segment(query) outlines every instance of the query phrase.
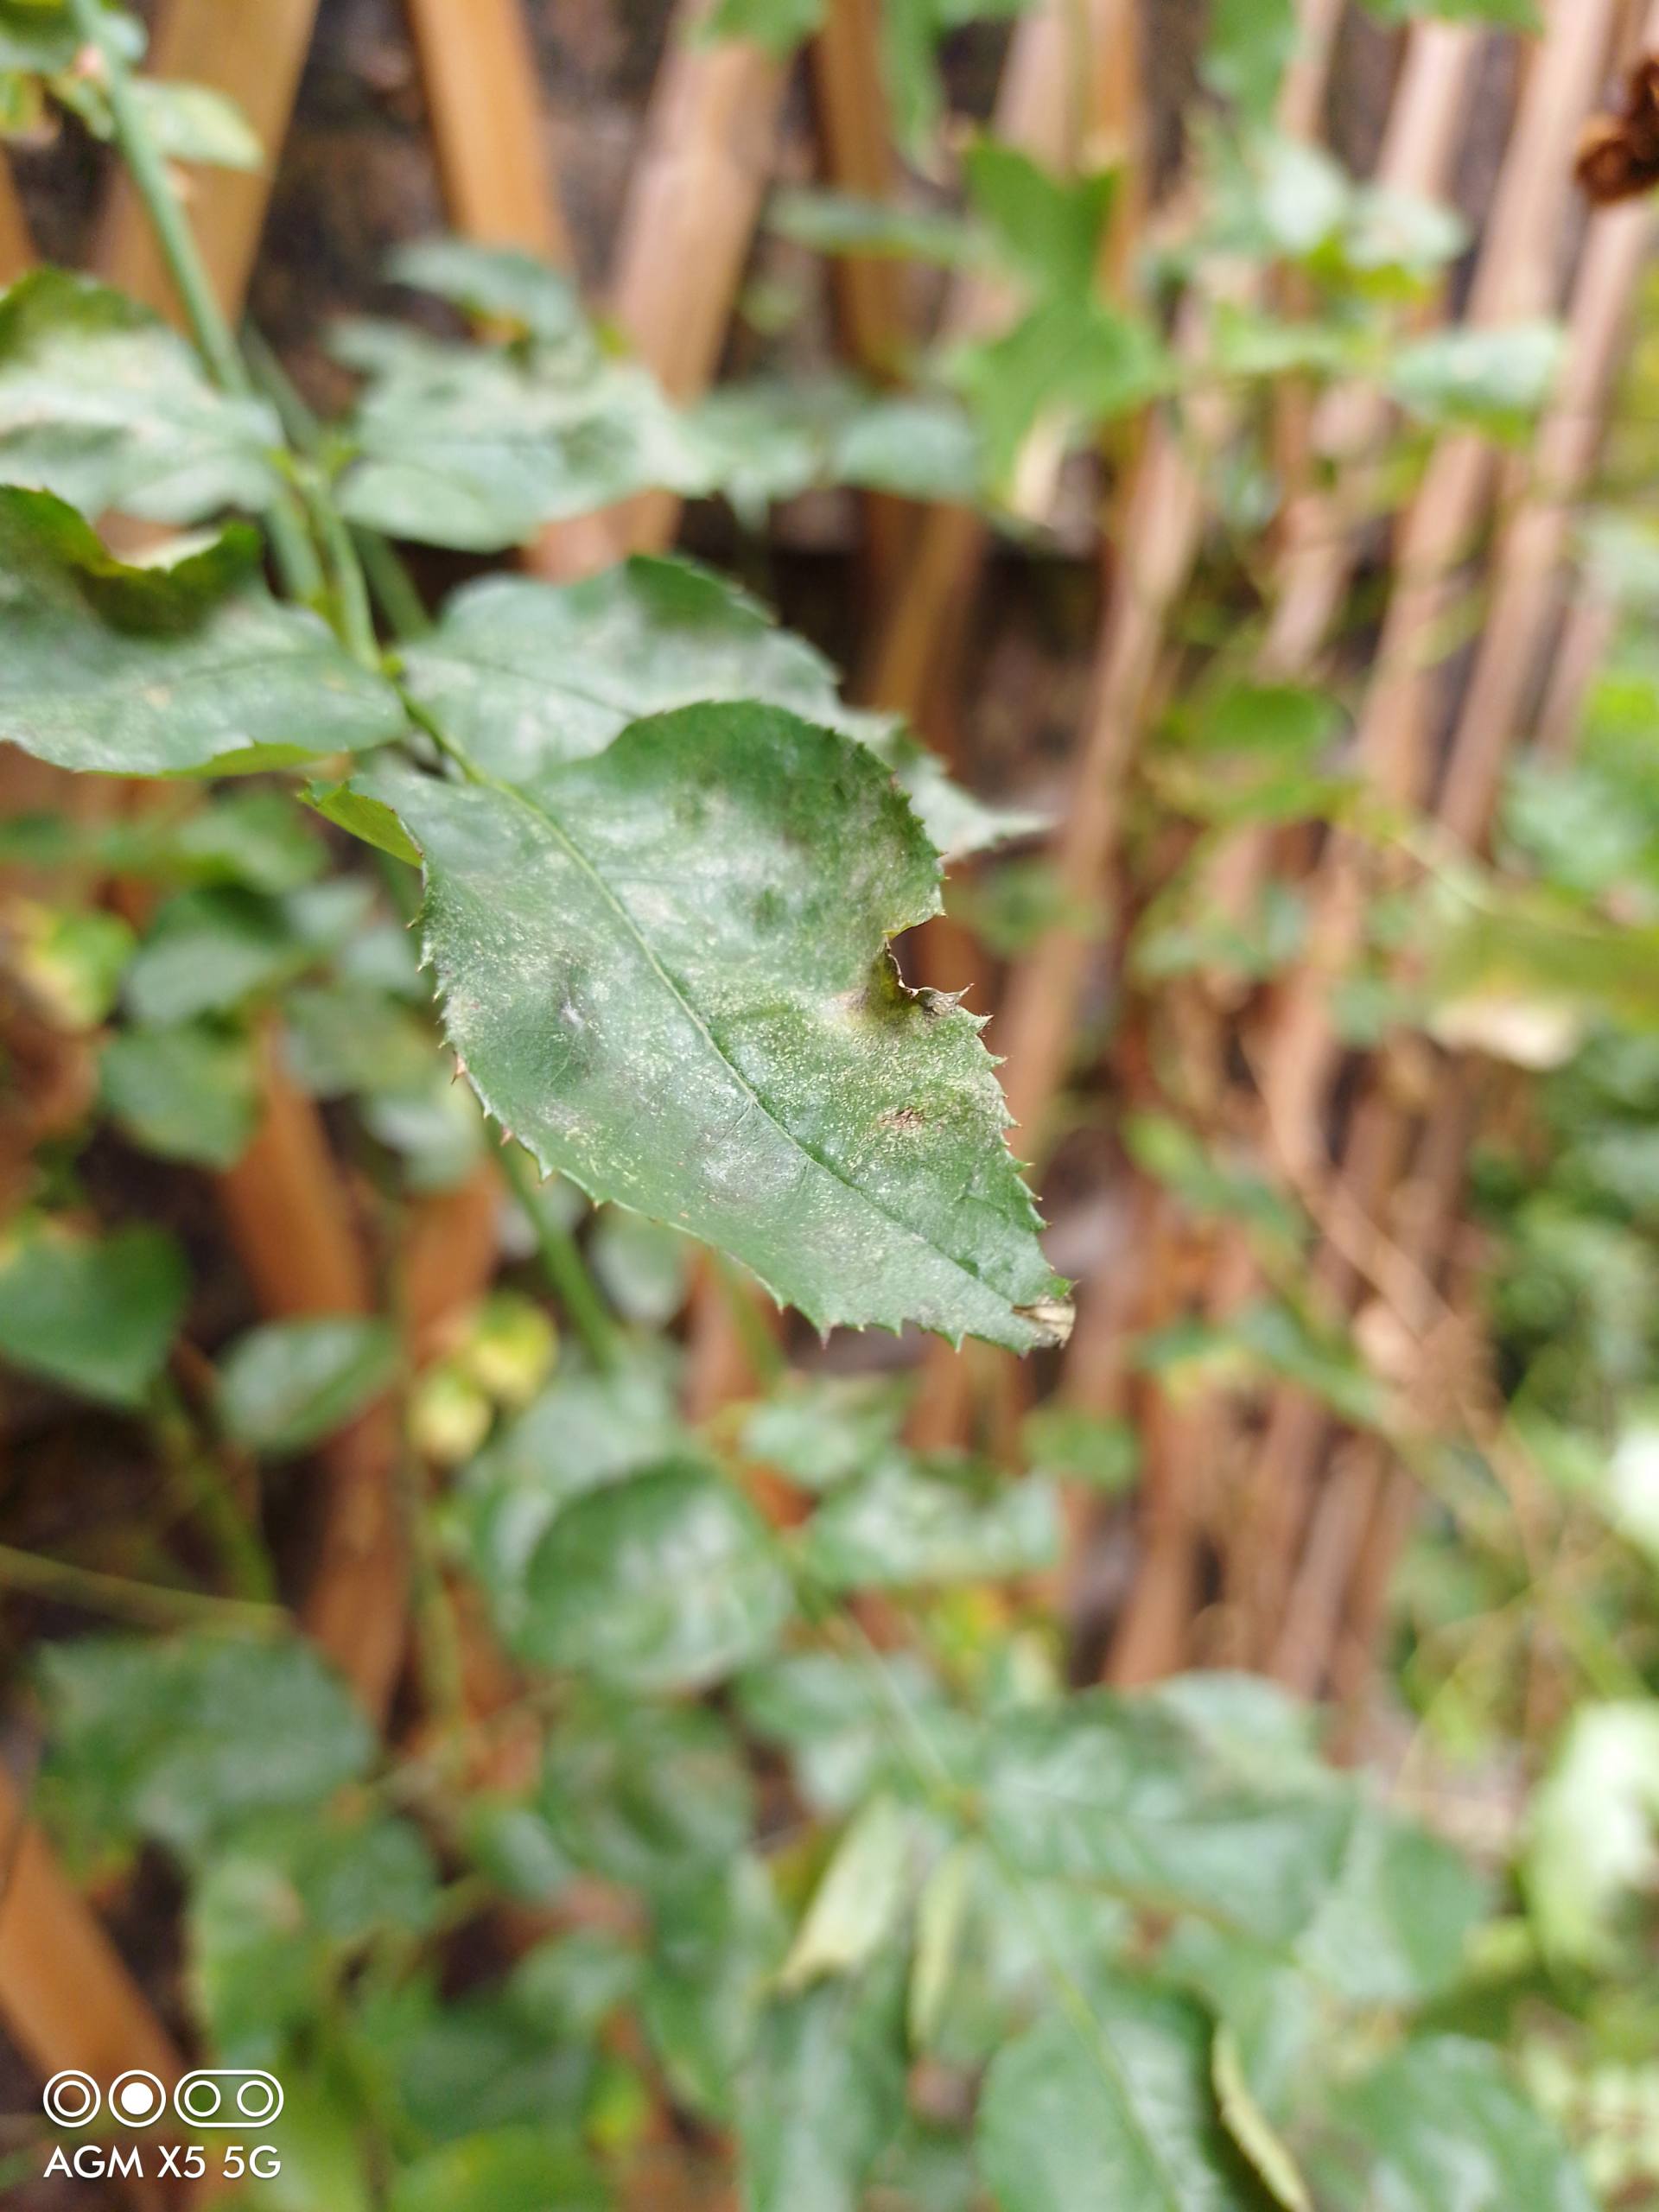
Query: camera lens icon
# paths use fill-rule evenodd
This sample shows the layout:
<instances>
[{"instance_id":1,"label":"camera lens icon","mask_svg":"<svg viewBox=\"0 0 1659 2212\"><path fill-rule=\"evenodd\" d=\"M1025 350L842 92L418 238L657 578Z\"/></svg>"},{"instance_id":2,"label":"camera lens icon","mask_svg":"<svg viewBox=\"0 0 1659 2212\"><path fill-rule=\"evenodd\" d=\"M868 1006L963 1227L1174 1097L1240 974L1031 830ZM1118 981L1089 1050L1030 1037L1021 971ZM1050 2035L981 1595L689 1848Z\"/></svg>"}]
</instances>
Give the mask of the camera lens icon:
<instances>
[{"instance_id":1,"label":"camera lens icon","mask_svg":"<svg viewBox=\"0 0 1659 2212\"><path fill-rule=\"evenodd\" d=\"M103 2098L96 2080L80 2069L68 2069L56 2073L47 2082L41 2096L47 2114L60 2126L76 2127L87 2125L98 2115Z\"/></svg>"},{"instance_id":2,"label":"camera lens icon","mask_svg":"<svg viewBox=\"0 0 1659 2212\"><path fill-rule=\"evenodd\" d=\"M118 2120L130 2126L143 2126L164 2115L167 2107L167 2092L159 2078L144 2069L130 2069L118 2075L109 2088L109 2109Z\"/></svg>"},{"instance_id":3,"label":"camera lens icon","mask_svg":"<svg viewBox=\"0 0 1659 2212\"><path fill-rule=\"evenodd\" d=\"M193 2071L181 2078L174 2093L174 2110L180 2119L198 2128L264 2127L279 2117L283 2105L283 2090L276 2077L260 2069L214 2069Z\"/></svg>"}]
</instances>

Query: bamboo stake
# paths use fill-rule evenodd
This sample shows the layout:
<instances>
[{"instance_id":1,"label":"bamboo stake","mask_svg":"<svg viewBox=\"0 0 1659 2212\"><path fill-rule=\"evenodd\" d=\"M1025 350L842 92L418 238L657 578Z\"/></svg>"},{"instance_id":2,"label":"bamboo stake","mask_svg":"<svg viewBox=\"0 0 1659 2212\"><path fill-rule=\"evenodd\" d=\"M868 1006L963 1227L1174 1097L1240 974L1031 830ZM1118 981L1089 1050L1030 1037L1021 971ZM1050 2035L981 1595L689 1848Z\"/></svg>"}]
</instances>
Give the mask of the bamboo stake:
<instances>
[{"instance_id":1,"label":"bamboo stake","mask_svg":"<svg viewBox=\"0 0 1659 2212\"><path fill-rule=\"evenodd\" d=\"M1136 82L1135 15L1128 0L1093 0L1080 12L1067 0L1045 0L1017 25L991 124L994 135L1049 168L1073 166L1086 149L1092 159L1122 162L1133 180L1141 175L1137 132L1142 109ZM953 623L971 597L988 542L987 526L973 509L937 504L925 509L911 547L903 579L855 686L860 698L924 725L928 698L946 684L947 644ZM942 318L943 335L961 340L995 329L1014 304L1007 285L982 276L963 276L952 283ZM1113 251L1120 265L1135 218L1138 193L1133 185L1120 207ZM1083 66L1078 67L1078 39L1087 41Z\"/></svg>"},{"instance_id":2,"label":"bamboo stake","mask_svg":"<svg viewBox=\"0 0 1659 2212\"><path fill-rule=\"evenodd\" d=\"M142 2067L170 2088L185 2072L185 2063L82 1894L67 1878L9 1774L0 1765L0 2024L27 2063L46 2078L69 2069L84 2071L103 2088L127 2069ZM151 2184L129 2184L129 2192L140 2205L159 2205L162 2192Z\"/></svg>"},{"instance_id":3,"label":"bamboo stake","mask_svg":"<svg viewBox=\"0 0 1659 2212\"><path fill-rule=\"evenodd\" d=\"M448 217L457 232L484 244L519 247L561 266L570 262L569 241L547 159L535 54L518 0L406 0Z\"/></svg>"},{"instance_id":4,"label":"bamboo stake","mask_svg":"<svg viewBox=\"0 0 1659 2212\"><path fill-rule=\"evenodd\" d=\"M785 74L779 60L757 45L741 41L702 41L702 0L680 0L651 104L645 144L632 179L618 239L610 304L614 321L671 397L683 403L697 396L713 379L772 168ZM683 503L676 494L653 491L627 503L604 519L614 552L658 551L672 543Z\"/></svg>"},{"instance_id":5,"label":"bamboo stake","mask_svg":"<svg viewBox=\"0 0 1659 2212\"><path fill-rule=\"evenodd\" d=\"M151 41L150 72L207 84L232 98L248 118L268 156L266 168L251 173L200 168L190 171L192 226L219 301L233 322L240 314L267 210L275 167L287 130L315 16L317 0L264 0L257 12L225 4L225 0L168 0ZM119 175L113 184L100 231L94 265L107 281L178 321L182 310L131 181Z\"/></svg>"},{"instance_id":6,"label":"bamboo stake","mask_svg":"<svg viewBox=\"0 0 1659 2212\"><path fill-rule=\"evenodd\" d=\"M1537 673L1550 611L1570 532L1573 505L1584 493L1598 451L1637 293L1653 241L1651 210L1644 201L1609 209L1593 219L1585 245L1572 308L1570 351L1560 389L1538 436L1530 494L1504 533L1496 582L1439 805L1440 820L1453 837L1471 848L1484 842L1508 747Z\"/></svg>"},{"instance_id":7,"label":"bamboo stake","mask_svg":"<svg viewBox=\"0 0 1659 2212\"><path fill-rule=\"evenodd\" d=\"M0 285L10 284L33 264L35 256L27 220L6 161L0 155Z\"/></svg>"},{"instance_id":8,"label":"bamboo stake","mask_svg":"<svg viewBox=\"0 0 1659 2212\"><path fill-rule=\"evenodd\" d=\"M841 190L874 199L885 198L893 184L894 166L888 108L880 63L880 24L877 0L831 0L822 27L809 50L822 160L830 181ZM896 259L853 254L831 259L830 276L842 349L866 376L879 383L891 383L901 367L906 346L903 273ZM912 518L907 504L885 493L866 493L861 498L868 570L864 579L873 607L885 607L899 574Z\"/></svg>"}]
</instances>

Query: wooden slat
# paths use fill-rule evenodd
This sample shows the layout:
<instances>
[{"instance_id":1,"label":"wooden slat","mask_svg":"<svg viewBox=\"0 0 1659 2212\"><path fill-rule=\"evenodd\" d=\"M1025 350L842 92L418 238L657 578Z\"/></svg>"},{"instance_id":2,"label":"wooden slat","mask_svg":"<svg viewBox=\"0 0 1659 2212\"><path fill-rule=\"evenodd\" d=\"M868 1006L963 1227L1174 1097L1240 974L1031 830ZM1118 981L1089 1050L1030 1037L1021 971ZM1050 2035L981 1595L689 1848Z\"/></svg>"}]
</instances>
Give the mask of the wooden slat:
<instances>
[{"instance_id":1,"label":"wooden slat","mask_svg":"<svg viewBox=\"0 0 1659 2212\"><path fill-rule=\"evenodd\" d=\"M714 378L772 170L785 74L776 57L746 41L703 42L697 36L702 7L683 4L677 13L651 105L645 143L631 180L615 254L609 305L616 323L671 397L684 403L698 396ZM682 501L661 491L629 502L613 518L613 538L620 551L661 551L674 541Z\"/></svg>"},{"instance_id":2,"label":"wooden slat","mask_svg":"<svg viewBox=\"0 0 1659 2212\"><path fill-rule=\"evenodd\" d=\"M3 153L0 151L0 285L9 284L33 265L35 256L25 215Z\"/></svg>"},{"instance_id":3,"label":"wooden slat","mask_svg":"<svg viewBox=\"0 0 1659 2212\"><path fill-rule=\"evenodd\" d=\"M186 2070L184 2062L86 1899L67 1878L9 1774L0 1766L0 2024L23 2059L45 2079L66 2069L84 2071L103 2088L128 2069L143 2068L170 2088ZM125 2194L142 2207L157 2207L164 2199L159 2185L127 2183Z\"/></svg>"},{"instance_id":4,"label":"wooden slat","mask_svg":"<svg viewBox=\"0 0 1659 2212\"><path fill-rule=\"evenodd\" d=\"M880 51L880 30L878 0L830 0L822 29L808 48L821 162L827 181L838 190L873 200L886 199L894 188L897 165ZM904 274L899 261L889 256L832 256L829 270L842 353L868 378L882 385L896 380L908 351ZM914 516L912 504L880 493L865 492L859 499L863 531L861 597L868 620L887 606L906 572Z\"/></svg>"},{"instance_id":5,"label":"wooden slat","mask_svg":"<svg viewBox=\"0 0 1659 2212\"><path fill-rule=\"evenodd\" d=\"M168 0L152 37L149 70L159 76L188 79L211 86L233 99L247 116L269 157L266 169L251 175L219 169L193 169L190 213L194 230L220 302L233 320L239 317L264 226L274 176L310 38L318 0L260 0L257 9L226 0ZM180 320L181 308L137 194L124 174L115 181L94 259L99 275L159 310Z\"/></svg>"},{"instance_id":6,"label":"wooden slat","mask_svg":"<svg viewBox=\"0 0 1659 2212\"><path fill-rule=\"evenodd\" d=\"M407 0L449 220L458 232L485 244L518 246L562 265L569 260L569 243L550 166L534 53L519 0Z\"/></svg>"},{"instance_id":7,"label":"wooden slat","mask_svg":"<svg viewBox=\"0 0 1659 2212\"><path fill-rule=\"evenodd\" d=\"M1043 0L1016 27L992 120L993 134L1046 167L1060 171L1084 156L1093 163L1124 162L1133 177L1139 173L1137 127L1143 111L1134 66L1135 11L1130 0L1090 0L1080 9L1070 0ZM948 680L944 670L950 636L975 588L989 536L982 518L970 508L935 504L924 511L899 591L879 624L855 683L859 698L923 724L928 702ZM1007 285L983 276L964 276L951 283L940 323L944 338L957 340L995 330L1017 303ZM1120 239L1131 228L1135 191L1126 195ZM1087 41L1084 67L1078 67L1078 41Z\"/></svg>"}]
</instances>

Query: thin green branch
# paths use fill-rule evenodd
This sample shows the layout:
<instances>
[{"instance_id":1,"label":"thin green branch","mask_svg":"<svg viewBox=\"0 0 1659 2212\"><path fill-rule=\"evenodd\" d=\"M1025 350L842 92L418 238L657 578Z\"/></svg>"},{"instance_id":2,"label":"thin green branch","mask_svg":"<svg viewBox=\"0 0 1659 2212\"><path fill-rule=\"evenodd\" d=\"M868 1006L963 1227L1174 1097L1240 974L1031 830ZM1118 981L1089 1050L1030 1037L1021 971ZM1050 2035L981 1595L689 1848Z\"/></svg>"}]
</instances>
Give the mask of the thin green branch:
<instances>
[{"instance_id":1,"label":"thin green branch","mask_svg":"<svg viewBox=\"0 0 1659 2212\"><path fill-rule=\"evenodd\" d=\"M69 0L70 14L83 40L100 54L115 137L153 230L202 360L219 388L237 397L253 397L254 385L217 296L162 156L141 105L135 98L127 64L109 37L107 20L95 0ZM272 549L287 588L300 600L315 599L322 586L321 570L302 520L291 499L279 497L267 516Z\"/></svg>"},{"instance_id":2,"label":"thin green branch","mask_svg":"<svg viewBox=\"0 0 1659 2212\"><path fill-rule=\"evenodd\" d=\"M545 1276L578 1332L596 1370L613 1372L620 1360L616 1326L573 1235L551 1216L532 1160L518 1145L508 1145L502 1155L504 1173L530 1221Z\"/></svg>"},{"instance_id":3,"label":"thin green branch","mask_svg":"<svg viewBox=\"0 0 1659 2212\"><path fill-rule=\"evenodd\" d=\"M404 560L380 533L352 524L348 535L370 588L394 638L407 642L428 633L431 626L427 608ZM242 331L242 349L257 386L276 409L290 443L302 455L317 461L325 454L325 430L262 334L250 323Z\"/></svg>"},{"instance_id":4,"label":"thin green branch","mask_svg":"<svg viewBox=\"0 0 1659 2212\"><path fill-rule=\"evenodd\" d=\"M293 1624L283 1607L137 1581L0 1545L0 1586L95 1612L161 1628L197 1625L245 1635L271 1637L286 1633Z\"/></svg>"}]
</instances>

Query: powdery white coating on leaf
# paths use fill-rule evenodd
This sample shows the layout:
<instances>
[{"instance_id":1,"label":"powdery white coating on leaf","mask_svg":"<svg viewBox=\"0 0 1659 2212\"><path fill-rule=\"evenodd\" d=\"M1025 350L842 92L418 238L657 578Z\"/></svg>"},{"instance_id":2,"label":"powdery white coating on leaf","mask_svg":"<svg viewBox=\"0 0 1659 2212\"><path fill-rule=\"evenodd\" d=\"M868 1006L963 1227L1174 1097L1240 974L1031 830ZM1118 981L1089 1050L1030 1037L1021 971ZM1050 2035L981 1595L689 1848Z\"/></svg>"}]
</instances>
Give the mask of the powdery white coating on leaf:
<instances>
[{"instance_id":1,"label":"powdery white coating on leaf","mask_svg":"<svg viewBox=\"0 0 1659 2212\"><path fill-rule=\"evenodd\" d=\"M400 734L407 724L392 685L354 661L314 613L274 601L257 573L258 538L239 525L162 565L128 566L110 555L74 509L48 493L0 486L0 625L7 643L0 661L0 739L54 765L82 772L157 775L271 766L333 752L367 748Z\"/></svg>"},{"instance_id":2,"label":"powdery white coating on leaf","mask_svg":"<svg viewBox=\"0 0 1659 2212\"><path fill-rule=\"evenodd\" d=\"M425 858L424 950L439 979L446 1030L484 1104L550 1171L727 1249L819 1326L919 1324L953 1338L976 1334L1021 1351L1055 1339L1054 1324L1035 1314L1059 1295L1035 1237L1039 1220L1006 1144L1007 1112L974 1015L899 980L887 940L938 910L938 862L906 800L868 750L782 710L747 703L696 707L633 724L603 753L538 777L536 803L495 784L458 785L388 768L368 788L395 809Z\"/></svg>"},{"instance_id":3,"label":"powdery white coating on leaf","mask_svg":"<svg viewBox=\"0 0 1659 2212\"><path fill-rule=\"evenodd\" d=\"M404 676L410 692L480 767L535 796L539 777L569 760L602 750L632 721L699 702L752 700L787 708L811 721L853 735L876 752L907 792L931 840L948 856L972 853L1042 826L1037 816L988 805L950 780L942 762L893 717L842 705L834 668L810 643L779 626L763 606L725 577L682 558L638 557L565 587L506 575L480 579L451 595L432 634L407 649Z\"/></svg>"}]
</instances>

